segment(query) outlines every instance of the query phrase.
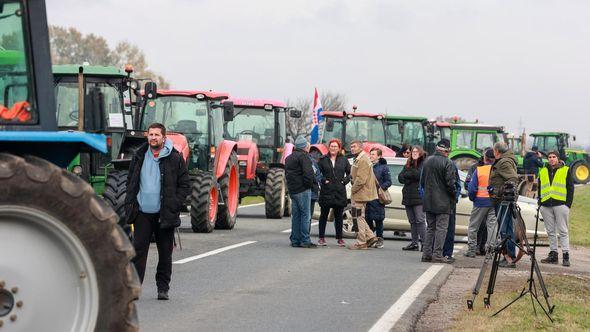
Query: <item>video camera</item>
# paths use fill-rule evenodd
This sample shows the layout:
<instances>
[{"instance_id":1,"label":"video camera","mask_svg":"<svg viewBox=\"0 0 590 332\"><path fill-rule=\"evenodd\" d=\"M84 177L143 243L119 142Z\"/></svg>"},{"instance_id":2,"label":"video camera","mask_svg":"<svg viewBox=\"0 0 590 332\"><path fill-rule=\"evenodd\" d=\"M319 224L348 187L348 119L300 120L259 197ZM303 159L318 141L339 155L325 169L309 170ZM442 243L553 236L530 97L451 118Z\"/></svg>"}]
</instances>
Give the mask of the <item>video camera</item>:
<instances>
[{"instance_id":1,"label":"video camera","mask_svg":"<svg viewBox=\"0 0 590 332\"><path fill-rule=\"evenodd\" d=\"M497 192L495 187L489 186L488 189L490 196L495 197L502 195L502 201L509 202L516 202L517 198L517 192L515 183L511 181L507 181L502 187L502 191Z\"/></svg>"}]
</instances>

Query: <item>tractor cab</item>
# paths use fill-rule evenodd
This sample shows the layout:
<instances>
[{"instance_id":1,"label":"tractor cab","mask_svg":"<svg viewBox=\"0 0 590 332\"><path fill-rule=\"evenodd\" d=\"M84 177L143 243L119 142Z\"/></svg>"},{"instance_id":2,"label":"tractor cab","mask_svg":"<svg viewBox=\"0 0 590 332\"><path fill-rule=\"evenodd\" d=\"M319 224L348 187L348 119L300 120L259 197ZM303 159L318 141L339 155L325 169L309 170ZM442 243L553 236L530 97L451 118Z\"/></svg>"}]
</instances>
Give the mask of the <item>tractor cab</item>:
<instances>
[{"instance_id":1,"label":"tractor cab","mask_svg":"<svg viewBox=\"0 0 590 332\"><path fill-rule=\"evenodd\" d=\"M483 152L486 148L492 148L496 142L505 140L503 127L478 124L472 124L462 123L460 124L450 124L451 132L451 151L448 157L453 160L459 169L463 171L468 171L470 167L481 159Z\"/></svg>"},{"instance_id":2,"label":"tractor cab","mask_svg":"<svg viewBox=\"0 0 590 332\"><path fill-rule=\"evenodd\" d=\"M580 184L585 184L590 182L590 156L587 152L580 149L576 149L570 148L570 136L568 133L560 132L541 132L537 133L532 133L530 136L534 137L533 145L536 145L541 153L546 156L549 151L558 151L560 155L560 159L568 166L571 168L574 182ZM572 135L572 139L575 141L576 137Z\"/></svg>"},{"instance_id":3,"label":"tractor cab","mask_svg":"<svg viewBox=\"0 0 590 332\"><path fill-rule=\"evenodd\" d=\"M433 141L428 134L428 119L424 117L401 116L387 115L385 117L387 132L387 146L397 152L401 149L402 145L406 144L411 146L418 145L422 147L427 151L429 150L428 145Z\"/></svg>"},{"instance_id":4,"label":"tractor cab","mask_svg":"<svg viewBox=\"0 0 590 332\"><path fill-rule=\"evenodd\" d=\"M533 138L533 145L536 145L541 153L546 156L548 152L553 151L558 151L562 160L567 160L565 149L569 148L569 134L565 133L557 132L541 132L530 134Z\"/></svg>"}]
</instances>

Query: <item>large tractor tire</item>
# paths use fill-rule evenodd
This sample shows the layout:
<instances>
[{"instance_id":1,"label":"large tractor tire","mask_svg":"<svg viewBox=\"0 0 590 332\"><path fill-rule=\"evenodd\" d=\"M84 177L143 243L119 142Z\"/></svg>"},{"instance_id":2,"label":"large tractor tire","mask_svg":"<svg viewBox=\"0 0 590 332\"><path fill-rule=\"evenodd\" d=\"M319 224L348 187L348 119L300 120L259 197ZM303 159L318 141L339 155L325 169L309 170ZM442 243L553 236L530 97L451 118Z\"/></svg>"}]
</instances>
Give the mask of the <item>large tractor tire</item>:
<instances>
[{"instance_id":1,"label":"large tractor tire","mask_svg":"<svg viewBox=\"0 0 590 332\"><path fill-rule=\"evenodd\" d=\"M141 293L141 286L135 269L129 261L135 254L133 247L117 224L118 216L104 201L95 194L91 186L75 175L59 168L43 159L32 157L21 158L10 154L0 153L0 253L0 313L4 327L9 330L32 331L54 330L59 331L139 331L135 302Z\"/></svg>"},{"instance_id":2,"label":"large tractor tire","mask_svg":"<svg viewBox=\"0 0 590 332\"><path fill-rule=\"evenodd\" d=\"M286 193L284 198L285 202L284 212L283 216L286 217L290 217L292 213L292 203L291 199L288 194L289 193Z\"/></svg>"},{"instance_id":3,"label":"large tractor tire","mask_svg":"<svg viewBox=\"0 0 590 332\"><path fill-rule=\"evenodd\" d=\"M590 182L590 169L589 164L585 161L576 161L572 166L572 172L574 183L579 184L585 184L589 182Z\"/></svg>"},{"instance_id":4,"label":"large tractor tire","mask_svg":"<svg viewBox=\"0 0 590 332\"><path fill-rule=\"evenodd\" d=\"M283 217L285 212L285 204L286 200L285 198L287 193L285 173L283 169L279 168L272 168L268 171L265 186L265 210L266 218L275 219L279 219Z\"/></svg>"},{"instance_id":5,"label":"large tractor tire","mask_svg":"<svg viewBox=\"0 0 590 332\"><path fill-rule=\"evenodd\" d=\"M202 233L211 233L215 227L217 217L219 194L214 176L211 173L201 172L196 175L193 184L191 196L191 205L190 212L191 224L193 232Z\"/></svg>"},{"instance_id":6,"label":"large tractor tire","mask_svg":"<svg viewBox=\"0 0 590 332\"><path fill-rule=\"evenodd\" d=\"M233 229L236 223L239 200L239 176L237 156L233 151L226 166L223 174L219 179L219 183L222 197L225 204L218 207L217 220L215 224L215 228L220 229Z\"/></svg>"},{"instance_id":7,"label":"large tractor tire","mask_svg":"<svg viewBox=\"0 0 590 332\"><path fill-rule=\"evenodd\" d=\"M113 209L119 217L119 224L128 234L130 231L130 227L127 223L125 211L125 205L124 205L126 196L127 186L128 171L124 170L123 171L113 170L108 175L105 184L105 190L103 194L103 197L106 201Z\"/></svg>"},{"instance_id":8,"label":"large tractor tire","mask_svg":"<svg viewBox=\"0 0 590 332\"><path fill-rule=\"evenodd\" d=\"M452 160L454 161L458 169L465 172L468 172L471 167L479 161L475 159L470 157L460 157Z\"/></svg>"}]
</instances>

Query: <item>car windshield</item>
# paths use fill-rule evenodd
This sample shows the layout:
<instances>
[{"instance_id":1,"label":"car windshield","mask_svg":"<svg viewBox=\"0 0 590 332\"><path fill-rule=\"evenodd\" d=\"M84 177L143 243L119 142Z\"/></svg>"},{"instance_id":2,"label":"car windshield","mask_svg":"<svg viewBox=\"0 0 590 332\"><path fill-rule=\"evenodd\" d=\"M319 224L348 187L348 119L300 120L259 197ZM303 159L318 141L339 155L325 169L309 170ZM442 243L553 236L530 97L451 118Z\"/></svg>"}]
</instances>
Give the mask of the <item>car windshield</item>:
<instances>
[{"instance_id":1,"label":"car windshield","mask_svg":"<svg viewBox=\"0 0 590 332\"><path fill-rule=\"evenodd\" d=\"M121 85L111 82L87 82L85 84L85 92L87 95L95 88L99 89L104 97L104 101L106 121L107 127L124 128L123 111L123 103L121 91ZM59 127L76 127L78 123L78 82L72 82L60 81L55 88L57 107L57 119ZM89 105L85 105L85 112L91 111Z\"/></svg>"},{"instance_id":2,"label":"car windshield","mask_svg":"<svg viewBox=\"0 0 590 332\"><path fill-rule=\"evenodd\" d=\"M454 147L452 148L457 149L471 149L472 145L471 144L473 132L469 131L461 130L457 130L456 135L456 143Z\"/></svg>"},{"instance_id":3,"label":"car windshield","mask_svg":"<svg viewBox=\"0 0 590 332\"><path fill-rule=\"evenodd\" d=\"M260 146L273 146L274 140L274 129L275 111L267 111L262 108L245 108L235 107L235 113L236 115L232 121L227 123L227 132L228 138L235 140L250 140L256 143Z\"/></svg>"},{"instance_id":4,"label":"car windshield","mask_svg":"<svg viewBox=\"0 0 590 332\"><path fill-rule=\"evenodd\" d=\"M350 142L356 139L363 141L379 143L385 145L385 132L382 120L372 117L358 117L354 116L354 117L347 119L346 128L346 136L345 145L348 146Z\"/></svg>"},{"instance_id":5,"label":"car windshield","mask_svg":"<svg viewBox=\"0 0 590 332\"><path fill-rule=\"evenodd\" d=\"M36 106L34 102L34 93L32 90L27 54L25 44L25 36L23 30L23 19L22 15L23 11L20 2L14 1L2 1L0 8L0 112L3 116L0 119L0 123L20 123L22 124L33 123L37 121L37 114L35 110Z\"/></svg>"},{"instance_id":6,"label":"car windshield","mask_svg":"<svg viewBox=\"0 0 590 332\"><path fill-rule=\"evenodd\" d=\"M492 133L477 133L476 145L476 149L482 151L486 148L492 148L494 144L497 140L497 138L496 134Z\"/></svg>"}]
</instances>

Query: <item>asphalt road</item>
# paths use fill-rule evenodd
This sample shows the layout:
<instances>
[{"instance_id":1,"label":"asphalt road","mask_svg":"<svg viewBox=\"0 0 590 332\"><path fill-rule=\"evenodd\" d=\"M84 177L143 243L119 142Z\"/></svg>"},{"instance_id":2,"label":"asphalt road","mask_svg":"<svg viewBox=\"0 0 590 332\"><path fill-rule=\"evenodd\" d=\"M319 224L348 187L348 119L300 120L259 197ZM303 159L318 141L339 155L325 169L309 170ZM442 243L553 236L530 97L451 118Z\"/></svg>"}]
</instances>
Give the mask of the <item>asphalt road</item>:
<instances>
[{"instance_id":1,"label":"asphalt road","mask_svg":"<svg viewBox=\"0 0 590 332\"><path fill-rule=\"evenodd\" d=\"M335 246L332 223L328 224L328 246L315 249L293 248L289 246L289 233L282 232L290 228L290 219L274 220L264 218L264 206L240 207L238 225L231 231L216 230L209 234L197 234L190 231L188 220L184 219L180 233L183 249L173 251L173 261L207 253L213 250L250 241L254 242L182 264L174 264L169 301L156 301L155 268L157 261L157 250L152 243L141 297L138 304L141 331L261 331L365 331L371 328L398 299L431 265L420 262L420 252L405 252L401 249L408 241L385 240L385 248L355 251ZM312 240L317 242L317 225L312 230Z\"/></svg>"}]
</instances>

